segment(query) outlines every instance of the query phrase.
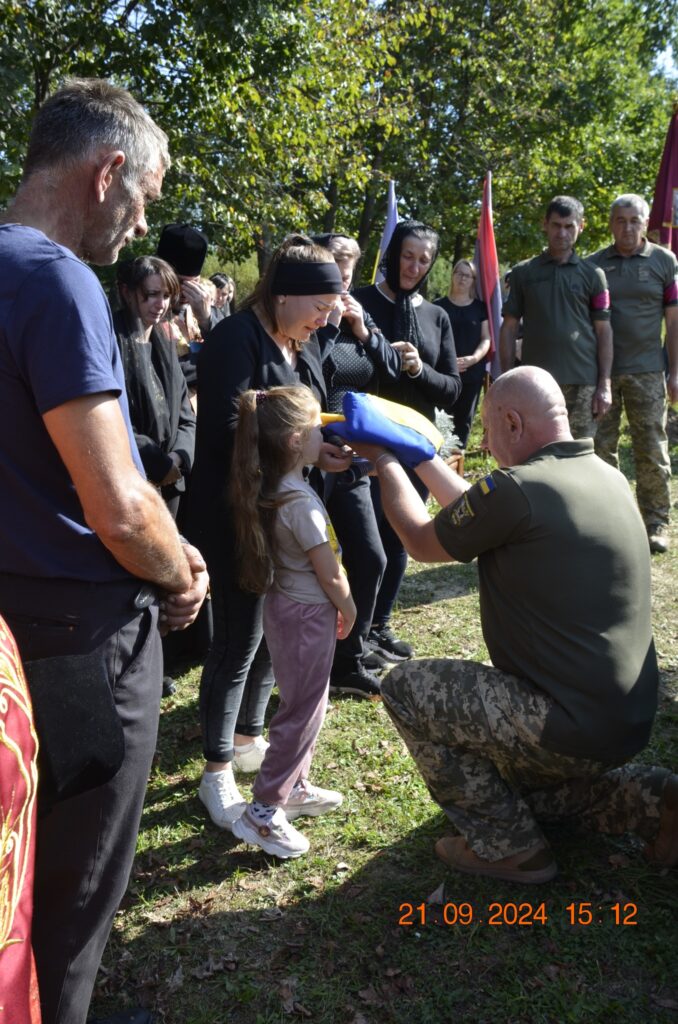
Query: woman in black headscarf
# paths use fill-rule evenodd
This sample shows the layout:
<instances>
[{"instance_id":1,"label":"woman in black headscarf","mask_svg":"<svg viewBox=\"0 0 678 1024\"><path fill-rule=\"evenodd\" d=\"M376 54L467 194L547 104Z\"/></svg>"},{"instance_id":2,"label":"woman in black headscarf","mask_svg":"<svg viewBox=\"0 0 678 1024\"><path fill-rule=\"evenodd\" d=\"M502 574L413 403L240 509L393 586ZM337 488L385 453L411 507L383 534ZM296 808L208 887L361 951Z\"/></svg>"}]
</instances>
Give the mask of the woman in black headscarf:
<instances>
[{"instance_id":1,"label":"woman in black headscarf","mask_svg":"<svg viewBox=\"0 0 678 1024\"><path fill-rule=\"evenodd\" d=\"M416 221L404 221L397 224L380 267L386 279L378 284L357 289L353 294L401 356L402 371L397 379L382 378L380 392L381 396L415 409L434 422L436 408L447 411L452 408L461 389L451 326L446 311L424 299L420 292L439 252L439 237L431 227ZM390 627L390 617L407 564L407 556L402 544L383 515L378 480L372 478L372 492L383 545L387 556L387 565L377 599L369 639L374 649L391 660L399 661L411 657L413 652L410 645L396 637ZM427 494L417 476L410 475L422 498Z\"/></svg>"}]
</instances>

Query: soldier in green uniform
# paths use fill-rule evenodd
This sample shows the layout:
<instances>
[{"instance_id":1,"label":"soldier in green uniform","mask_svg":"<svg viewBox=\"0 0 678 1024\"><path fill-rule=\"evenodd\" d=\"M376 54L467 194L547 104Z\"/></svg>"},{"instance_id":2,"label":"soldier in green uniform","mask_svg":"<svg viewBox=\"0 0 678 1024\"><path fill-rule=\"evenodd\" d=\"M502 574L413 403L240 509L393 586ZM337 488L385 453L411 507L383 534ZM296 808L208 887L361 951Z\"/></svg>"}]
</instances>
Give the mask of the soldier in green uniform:
<instances>
[{"instance_id":1,"label":"soldier in green uniform","mask_svg":"<svg viewBox=\"0 0 678 1024\"><path fill-rule=\"evenodd\" d=\"M574 438L595 436L598 424L611 405L610 378L612 362L612 341L607 284L603 272L577 257L574 247L584 225L582 204L572 197L557 196L549 203L543 224L548 246L539 255L518 264L511 270L511 289L503 308L503 318L499 346L502 373L515 365L516 343L521 317L523 321L522 364L542 367L551 373L563 390Z\"/></svg>"},{"instance_id":2,"label":"soldier in green uniform","mask_svg":"<svg viewBox=\"0 0 678 1024\"><path fill-rule=\"evenodd\" d=\"M664 866L678 865L678 778L667 769L627 763L647 744L656 710L658 673L651 628L650 563L644 527L625 478L594 455L592 439L572 440L563 394L549 373L535 367L521 367L502 375L489 391L482 412L486 444L501 468L471 487L436 458L415 470L443 508L432 521L395 456L375 447L358 449L376 463L387 517L412 556L427 563L478 558L481 621L492 665L452 659L415 660L394 668L381 686L385 705L432 793L462 835L439 839L437 854L456 870L521 882L544 882L556 875L556 862L537 822L566 818L607 833L633 832L645 840L649 859Z\"/></svg>"},{"instance_id":3,"label":"soldier in green uniform","mask_svg":"<svg viewBox=\"0 0 678 1024\"><path fill-rule=\"evenodd\" d=\"M650 548L654 553L664 553L669 547L668 532L671 470L666 429L666 389L662 343L662 321L666 327L666 349L669 367L669 392L671 401L678 401L678 261L671 251L648 241L646 235L649 212L648 203L639 195L625 194L615 199L610 210L610 229L615 242L589 257L588 261L604 271L609 285L614 346L612 374L612 407L596 432L595 451L603 459L616 468L622 406L628 419L634 457L637 501L647 530Z\"/></svg>"}]
</instances>

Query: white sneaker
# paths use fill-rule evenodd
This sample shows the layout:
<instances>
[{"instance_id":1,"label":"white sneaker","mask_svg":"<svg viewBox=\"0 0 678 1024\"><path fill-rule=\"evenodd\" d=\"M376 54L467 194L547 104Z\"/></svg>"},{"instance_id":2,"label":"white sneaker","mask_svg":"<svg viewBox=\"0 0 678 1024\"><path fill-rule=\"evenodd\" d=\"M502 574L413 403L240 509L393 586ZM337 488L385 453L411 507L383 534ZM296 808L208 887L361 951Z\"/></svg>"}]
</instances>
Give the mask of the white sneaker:
<instances>
[{"instance_id":1,"label":"white sneaker","mask_svg":"<svg viewBox=\"0 0 678 1024\"><path fill-rule=\"evenodd\" d=\"M251 845L258 846L267 853L283 859L294 858L301 856L307 852L310 845L308 840L290 824L282 808L278 808L267 824L257 824L247 808L240 818L233 823L232 828L233 834Z\"/></svg>"},{"instance_id":2,"label":"white sneaker","mask_svg":"<svg viewBox=\"0 0 678 1024\"><path fill-rule=\"evenodd\" d=\"M239 792L231 771L225 770L218 772L204 773L199 786L198 796L205 806L213 823L220 828L232 830L233 822L239 818L246 806L246 802Z\"/></svg>"},{"instance_id":3,"label":"white sneaker","mask_svg":"<svg viewBox=\"0 0 678 1024\"><path fill-rule=\"evenodd\" d=\"M269 747L269 743L260 735L253 738L251 743L241 746L235 746L235 750L233 764L236 769L245 773L250 773L257 772L260 768L263 762L265 754Z\"/></svg>"},{"instance_id":4,"label":"white sneaker","mask_svg":"<svg viewBox=\"0 0 678 1024\"><path fill-rule=\"evenodd\" d=\"M301 816L318 816L336 809L343 803L343 795L336 791L327 790L311 785L308 781L304 781L302 785L292 793L286 804L283 805L283 809L289 822Z\"/></svg>"}]
</instances>

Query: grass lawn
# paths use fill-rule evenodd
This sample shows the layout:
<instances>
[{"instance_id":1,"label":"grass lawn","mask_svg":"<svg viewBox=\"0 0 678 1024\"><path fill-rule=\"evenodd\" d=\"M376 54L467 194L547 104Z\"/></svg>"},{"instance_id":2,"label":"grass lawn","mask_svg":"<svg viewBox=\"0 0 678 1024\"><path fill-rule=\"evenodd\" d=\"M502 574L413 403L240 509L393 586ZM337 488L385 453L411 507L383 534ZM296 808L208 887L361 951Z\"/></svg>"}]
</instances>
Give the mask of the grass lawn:
<instances>
[{"instance_id":1,"label":"grass lawn","mask_svg":"<svg viewBox=\"0 0 678 1024\"><path fill-rule=\"evenodd\" d=\"M452 829L430 797L381 704L345 699L334 700L319 742L312 779L344 793L346 802L335 815L300 823L312 844L309 856L279 863L210 825L196 795L202 764L197 714L198 668L182 677L176 696L163 703L158 750L150 784L130 890L118 915L97 984L93 1010L102 1015L124 1005L147 1005L166 1024L260 1024L307 1019L318 1024L452 1024L538 1024L678 1021L678 875L646 866L637 840L578 833L566 827L548 829L561 870L547 886L524 887L475 879L447 871L433 853L434 840ZM412 566L408 571L396 619L397 630L423 655L487 659L479 624L476 565ZM678 528L673 526L673 551L653 560L654 621L662 679L660 708L652 741L642 760L678 769L678 617L676 607ZM425 900L443 882L448 920L438 919ZM467 472L475 478L491 466L481 455L467 459ZM632 466L625 437L622 467L632 480ZM674 414L672 455L678 459L676 418ZM247 794L252 776L240 776L241 789Z\"/></svg>"}]
</instances>

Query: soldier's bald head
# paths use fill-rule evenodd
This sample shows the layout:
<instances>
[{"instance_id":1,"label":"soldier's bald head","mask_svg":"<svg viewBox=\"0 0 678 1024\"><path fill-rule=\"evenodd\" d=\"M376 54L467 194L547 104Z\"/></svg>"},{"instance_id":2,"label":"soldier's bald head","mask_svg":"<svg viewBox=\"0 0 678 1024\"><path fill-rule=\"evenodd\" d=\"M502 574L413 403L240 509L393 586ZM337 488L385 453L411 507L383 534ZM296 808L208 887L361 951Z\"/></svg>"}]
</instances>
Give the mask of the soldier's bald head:
<instances>
[{"instance_id":1,"label":"soldier's bald head","mask_svg":"<svg viewBox=\"0 0 678 1024\"><path fill-rule=\"evenodd\" d=\"M550 373L538 367L526 366L508 371L495 381L486 395L483 419L486 425L490 449L502 465L519 464L540 448L550 443L571 439L565 401L562 391Z\"/></svg>"},{"instance_id":2,"label":"soldier's bald head","mask_svg":"<svg viewBox=\"0 0 678 1024\"><path fill-rule=\"evenodd\" d=\"M565 400L561 389L551 374L542 368L534 366L526 366L513 369L503 374L494 382L487 395L487 399L493 407L500 408L513 407L529 418L539 417L545 420L556 419L567 416Z\"/></svg>"}]
</instances>

